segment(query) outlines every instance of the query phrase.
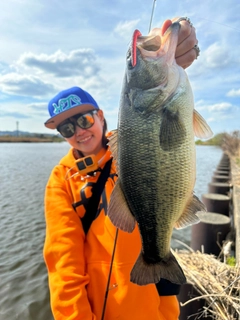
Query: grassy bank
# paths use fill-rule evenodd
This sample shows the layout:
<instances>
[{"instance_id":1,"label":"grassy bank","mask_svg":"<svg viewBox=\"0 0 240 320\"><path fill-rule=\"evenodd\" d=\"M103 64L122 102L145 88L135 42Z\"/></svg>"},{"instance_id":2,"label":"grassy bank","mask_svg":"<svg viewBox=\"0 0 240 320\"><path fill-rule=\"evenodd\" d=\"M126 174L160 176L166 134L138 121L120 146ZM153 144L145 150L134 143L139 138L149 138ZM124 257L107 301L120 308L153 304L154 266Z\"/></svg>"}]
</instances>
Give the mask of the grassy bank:
<instances>
[{"instance_id":1,"label":"grassy bank","mask_svg":"<svg viewBox=\"0 0 240 320\"><path fill-rule=\"evenodd\" d=\"M66 141L62 138L57 136L46 136L43 135L39 136L0 136L0 144L1 142L4 143L43 143L48 142L46 143L53 142L59 142Z\"/></svg>"}]
</instances>

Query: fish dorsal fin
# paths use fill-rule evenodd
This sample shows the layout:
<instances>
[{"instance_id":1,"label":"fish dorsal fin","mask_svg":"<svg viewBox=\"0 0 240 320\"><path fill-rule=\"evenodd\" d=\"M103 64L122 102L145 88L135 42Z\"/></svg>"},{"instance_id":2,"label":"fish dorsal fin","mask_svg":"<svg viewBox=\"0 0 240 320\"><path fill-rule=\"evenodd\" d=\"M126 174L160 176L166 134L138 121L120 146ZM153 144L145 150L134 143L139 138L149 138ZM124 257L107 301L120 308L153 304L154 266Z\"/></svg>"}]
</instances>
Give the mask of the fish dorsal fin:
<instances>
[{"instance_id":1,"label":"fish dorsal fin","mask_svg":"<svg viewBox=\"0 0 240 320\"><path fill-rule=\"evenodd\" d=\"M183 213L175 224L175 228L177 229L181 229L184 228L193 224L199 223L200 221L197 215L195 214L199 211L206 211L206 209L204 205L199 199L194 193L191 199L187 205Z\"/></svg>"},{"instance_id":2,"label":"fish dorsal fin","mask_svg":"<svg viewBox=\"0 0 240 320\"><path fill-rule=\"evenodd\" d=\"M118 131L117 129L110 131L113 133L108 137L109 143L108 141L108 145L112 154L113 158L116 162L117 172L119 171L118 168L117 160L118 156Z\"/></svg>"},{"instance_id":3,"label":"fish dorsal fin","mask_svg":"<svg viewBox=\"0 0 240 320\"><path fill-rule=\"evenodd\" d=\"M118 179L117 181L111 195L110 202L108 208L107 214L109 217L112 223L118 228L126 232L130 233L134 230L135 226L135 219L133 215L131 213L128 207L125 197L123 193Z\"/></svg>"},{"instance_id":4,"label":"fish dorsal fin","mask_svg":"<svg viewBox=\"0 0 240 320\"><path fill-rule=\"evenodd\" d=\"M195 136L201 139L208 139L212 137L213 135L213 133L211 129L207 123L206 122L204 118L195 110L194 109L193 118L193 124L194 132Z\"/></svg>"}]
</instances>

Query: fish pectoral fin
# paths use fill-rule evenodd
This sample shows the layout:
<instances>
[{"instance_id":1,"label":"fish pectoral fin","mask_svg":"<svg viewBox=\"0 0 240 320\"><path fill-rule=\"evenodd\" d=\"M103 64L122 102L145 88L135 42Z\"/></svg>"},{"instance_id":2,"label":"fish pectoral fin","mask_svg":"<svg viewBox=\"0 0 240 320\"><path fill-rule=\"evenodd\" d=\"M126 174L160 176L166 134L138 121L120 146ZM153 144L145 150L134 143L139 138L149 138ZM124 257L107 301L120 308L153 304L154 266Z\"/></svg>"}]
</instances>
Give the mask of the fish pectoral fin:
<instances>
[{"instance_id":1,"label":"fish pectoral fin","mask_svg":"<svg viewBox=\"0 0 240 320\"><path fill-rule=\"evenodd\" d=\"M194 109L193 116L193 127L195 136L201 139L208 139L212 137L213 135L213 133L211 129L202 116L195 110Z\"/></svg>"},{"instance_id":2,"label":"fish pectoral fin","mask_svg":"<svg viewBox=\"0 0 240 320\"><path fill-rule=\"evenodd\" d=\"M111 195L110 202L108 208L107 214L109 217L112 223L118 228L126 232L130 233L134 230L135 226L135 219L133 215L131 214L130 209L129 209L124 195L121 188L119 181L117 181Z\"/></svg>"},{"instance_id":3,"label":"fish pectoral fin","mask_svg":"<svg viewBox=\"0 0 240 320\"><path fill-rule=\"evenodd\" d=\"M162 120L160 130L160 136L159 136L161 148L165 151L170 151L180 146L184 140L186 136L186 130L184 124L178 111L174 112L166 107L163 112L162 116Z\"/></svg>"},{"instance_id":4,"label":"fish pectoral fin","mask_svg":"<svg viewBox=\"0 0 240 320\"><path fill-rule=\"evenodd\" d=\"M109 143L108 141L108 145L110 149L110 150L112 153L113 158L116 162L116 167L119 167L117 166L118 150L118 130L116 129L114 130L112 130L112 134L108 137Z\"/></svg>"},{"instance_id":5,"label":"fish pectoral fin","mask_svg":"<svg viewBox=\"0 0 240 320\"><path fill-rule=\"evenodd\" d=\"M200 220L196 214L199 211L206 211L206 209L205 205L201 202L197 196L193 194L193 196L187 205L183 213L175 224L175 228L177 229L181 229L191 225L194 224L196 224L200 222Z\"/></svg>"},{"instance_id":6,"label":"fish pectoral fin","mask_svg":"<svg viewBox=\"0 0 240 320\"><path fill-rule=\"evenodd\" d=\"M142 252L141 252L131 272L130 277L130 281L139 285L146 285L152 283L158 283L161 278L166 279L173 283L179 284L183 284L186 282L186 278L181 268L173 254L170 251L168 256L159 262L155 263L147 263L144 259Z\"/></svg>"}]
</instances>

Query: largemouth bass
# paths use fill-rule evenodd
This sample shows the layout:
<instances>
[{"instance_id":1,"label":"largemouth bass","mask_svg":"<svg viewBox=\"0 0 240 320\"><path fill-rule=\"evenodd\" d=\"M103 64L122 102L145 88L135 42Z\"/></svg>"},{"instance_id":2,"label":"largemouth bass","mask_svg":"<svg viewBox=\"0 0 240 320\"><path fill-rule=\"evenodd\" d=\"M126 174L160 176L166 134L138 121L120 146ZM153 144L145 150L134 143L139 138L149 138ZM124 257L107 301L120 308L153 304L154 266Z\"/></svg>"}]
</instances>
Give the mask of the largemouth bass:
<instances>
[{"instance_id":1,"label":"largemouth bass","mask_svg":"<svg viewBox=\"0 0 240 320\"><path fill-rule=\"evenodd\" d=\"M137 223L140 232L142 243L142 250L131 272L131 281L140 285L159 282L161 277L174 283L183 284L186 280L185 275L171 251L170 245L173 228L182 228L198 222L197 211L204 211L205 207L193 192L196 176L195 146L194 135L203 138L209 138L213 133L205 121L194 109L194 98L188 78L183 68L177 65L174 57L177 44L180 23L173 23L161 36L161 30L157 28L153 29L148 36L142 37L138 29L134 32L132 44L127 54L126 70L121 97L118 120L118 128L110 139L109 145L117 162L118 180L112 193L108 210L109 217L115 226L127 232L132 232Z\"/></svg>"}]
</instances>

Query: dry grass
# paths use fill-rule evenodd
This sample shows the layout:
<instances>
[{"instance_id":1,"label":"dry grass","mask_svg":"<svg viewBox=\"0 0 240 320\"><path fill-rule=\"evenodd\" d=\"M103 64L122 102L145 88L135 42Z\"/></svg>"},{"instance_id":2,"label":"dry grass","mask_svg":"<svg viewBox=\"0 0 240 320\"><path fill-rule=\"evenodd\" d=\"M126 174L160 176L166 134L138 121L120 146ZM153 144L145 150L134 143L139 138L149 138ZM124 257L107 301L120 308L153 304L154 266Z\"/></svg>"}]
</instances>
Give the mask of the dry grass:
<instances>
[{"instance_id":1,"label":"dry grass","mask_svg":"<svg viewBox=\"0 0 240 320\"><path fill-rule=\"evenodd\" d=\"M224 153L229 157L231 164L232 185L235 186L240 186L240 131L235 131L231 134L225 133L223 136L222 140L222 144L221 146Z\"/></svg>"},{"instance_id":2,"label":"dry grass","mask_svg":"<svg viewBox=\"0 0 240 320\"><path fill-rule=\"evenodd\" d=\"M199 314L194 314L195 318L190 319L203 319L206 314L213 319L220 320L231 320L240 319L240 266L232 267L219 261L212 255L204 254L199 252L185 251L179 251L174 253L182 268L186 276L188 283L192 284L194 288L198 291L201 298L205 299L207 305L204 309L204 311ZM186 302L184 305L200 298L198 296Z\"/></svg>"},{"instance_id":3,"label":"dry grass","mask_svg":"<svg viewBox=\"0 0 240 320\"><path fill-rule=\"evenodd\" d=\"M235 131L231 134L226 133L223 135L222 144L221 146L223 150L229 157L229 158L236 157L240 157L240 131Z\"/></svg>"},{"instance_id":4,"label":"dry grass","mask_svg":"<svg viewBox=\"0 0 240 320\"><path fill-rule=\"evenodd\" d=\"M232 267L218 260L215 256L199 252L195 252L187 246L188 250L175 251L174 253L182 268L187 278L187 282L193 286L200 295L185 302L182 306L186 305L196 300L204 299L206 303L201 312L188 316L191 320L208 318L218 320L240 320L240 265ZM233 186L240 187L240 131L235 131L232 135L228 134L224 134L221 148L230 160L231 166L231 182Z\"/></svg>"},{"instance_id":5,"label":"dry grass","mask_svg":"<svg viewBox=\"0 0 240 320\"><path fill-rule=\"evenodd\" d=\"M233 186L237 186L240 187L240 157L238 158L235 157L231 158L231 182Z\"/></svg>"}]
</instances>

